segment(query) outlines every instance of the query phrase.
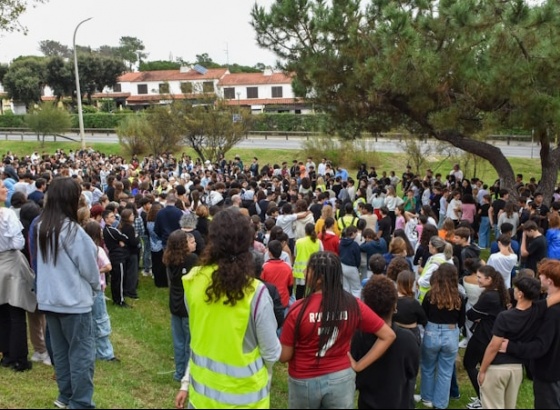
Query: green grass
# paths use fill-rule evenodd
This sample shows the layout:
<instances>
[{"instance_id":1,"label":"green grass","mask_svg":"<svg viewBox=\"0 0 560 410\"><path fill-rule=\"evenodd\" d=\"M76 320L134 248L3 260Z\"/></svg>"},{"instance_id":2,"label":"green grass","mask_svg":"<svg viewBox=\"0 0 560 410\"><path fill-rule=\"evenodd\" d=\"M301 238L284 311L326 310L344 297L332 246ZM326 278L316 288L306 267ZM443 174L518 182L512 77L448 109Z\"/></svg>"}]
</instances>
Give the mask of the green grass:
<instances>
[{"instance_id":1,"label":"green grass","mask_svg":"<svg viewBox=\"0 0 560 410\"><path fill-rule=\"evenodd\" d=\"M443 176L447 175L452 168L453 163L460 161L465 172L465 176L469 178L476 176L490 185L499 177L488 161L478 160L475 174L472 162L466 163L462 158L448 158L429 156L419 173L424 176L426 169L431 168L435 173L440 172ZM226 154L226 159L230 160L238 153L245 164L249 164L254 156L258 158L261 166L267 163L271 165L280 164L286 160L290 167L294 158L305 162L308 153L301 150L279 149L273 150L260 148L250 149L240 149L235 147ZM70 149L76 151L80 150L80 144L67 142L46 142L43 147L39 142L25 141L0 141L0 156L10 151L20 156L28 155L35 151L53 154L59 148L64 149L67 154ZM384 170L388 172L393 170L400 176L409 162L409 158L405 154L395 153L389 153L371 152L368 156L367 165L376 167L379 174ZM515 173L522 173L527 183L530 177L534 177L539 181L541 174L541 164L537 154L535 159L521 158L509 158ZM94 149L106 154L122 155L126 160L130 158L119 144L105 143L90 144ZM190 148L184 147L174 154L180 157L183 152L195 158L199 156ZM355 177L357 169L348 167L351 176ZM315 158L316 164L320 158Z\"/></svg>"},{"instance_id":2,"label":"green grass","mask_svg":"<svg viewBox=\"0 0 560 410\"><path fill-rule=\"evenodd\" d=\"M168 289L155 288L151 278L140 277L139 300L130 302L134 305L133 309L119 309L108 303L108 308L113 330L111 338L117 355L122 363L96 362L94 400L98 408L173 408L174 398L179 386L172 378L174 368L172 343L168 305ZM5 368L0 368L0 408L53 408L52 402L57 398L57 383L52 379L54 368L36 363L30 372L17 373ZM287 408L288 387L287 382L287 365L278 363L274 367L271 401L271 408ZM457 361L461 398L450 402L450 408L464 408L474 393L460 361ZM531 382L525 381L518 399L518 408L532 408L533 402Z\"/></svg>"},{"instance_id":3,"label":"green grass","mask_svg":"<svg viewBox=\"0 0 560 410\"><path fill-rule=\"evenodd\" d=\"M111 339L121 363L98 362L96 366L94 399L98 408L173 408L174 397L180 385L171 378L174 367L169 311L167 303L168 289L155 288L151 279L141 277L139 288L140 301L132 301L135 309L125 310L114 308L110 302L107 308L111 317L113 332ZM57 385L52 378L54 370L41 364L35 366L31 372L15 373L8 369L0 368L0 408L53 408L52 402L57 396ZM291 150L241 149L235 148L225 156L228 160L238 153L244 161L249 161L253 156L257 156L261 165L268 162L272 164L286 161L290 164L293 159L305 160L305 153ZM33 142L0 141L0 153L11 151L19 155L27 155L35 150L53 153L58 148L80 150L79 144L67 143L46 143L44 147ZM278 363L274 367L271 403L271 408L287 408L287 365ZM374 153L373 157L378 171L394 169L398 174L406 166L406 157L401 154ZM450 402L450 407L464 408L474 392L461 365L458 361L458 372L461 394L460 400ZM511 158L514 171L523 173L527 181L531 175L539 179L540 165L538 160ZM518 408L532 408L533 402L531 382L524 381L518 400ZM109 154L119 154L125 156L119 144L94 144L94 149ZM449 161L431 162L425 166L446 173L452 168ZM497 178L492 168L488 165L479 167L482 173L478 176L490 182ZM193 150L185 149L177 153L185 152L194 156Z\"/></svg>"}]
</instances>

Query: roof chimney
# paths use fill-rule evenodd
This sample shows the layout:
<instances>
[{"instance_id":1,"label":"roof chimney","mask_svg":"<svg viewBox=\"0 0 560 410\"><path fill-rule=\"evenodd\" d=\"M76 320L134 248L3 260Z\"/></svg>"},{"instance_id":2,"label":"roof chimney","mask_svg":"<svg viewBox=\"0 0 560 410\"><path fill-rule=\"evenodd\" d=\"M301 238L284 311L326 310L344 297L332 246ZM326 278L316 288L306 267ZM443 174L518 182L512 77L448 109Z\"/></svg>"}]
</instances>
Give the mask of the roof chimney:
<instances>
[{"instance_id":1,"label":"roof chimney","mask_svg":"<svg viewBox=\"0 0 560 410\"><path fill-rule=\"evenodd\" d=\"M191 66L187 65L181 65L180 68L180 73L185 73L189 72L192 68Z\"/></svg>"},{"instance_id":2,"label":"roof chimney","mask_svg":"<svg viewBox=\"0 0 560 410\"><path fill-rule=\"evenodd\" d=\"M271 67L266 67L263 72L263 75L266 76L271 76L273 73L273 71Z\"/></svg>"}]
</instances>

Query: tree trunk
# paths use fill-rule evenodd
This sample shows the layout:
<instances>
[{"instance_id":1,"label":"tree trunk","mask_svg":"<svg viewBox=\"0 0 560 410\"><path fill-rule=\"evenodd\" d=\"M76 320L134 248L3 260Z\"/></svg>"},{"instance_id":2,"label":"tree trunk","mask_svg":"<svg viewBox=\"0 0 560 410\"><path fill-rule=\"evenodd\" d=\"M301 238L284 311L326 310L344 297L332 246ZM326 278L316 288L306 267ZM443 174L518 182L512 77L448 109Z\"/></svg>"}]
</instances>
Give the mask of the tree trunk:
<instances>
[{"instance_id":1,"label":"tree trunk","mask_svg":"<svg viewBox=\"0 0 560 410\"><path fill-rule=\"evenodd\" d=\"M500 188L511 190L515 181L513 168L508 160L499 148L485 142L469 138L455 130L445 130L447 131L432 132L432 136L441 141L445 141L460 149L478 156L487 160L493 167L496 171L500 179Z\"/></svg>"},{"instance_id":2,"label":"tree trunk","mask_svg":"<svg viewBox=\"0 0 560 410\"><path fill-rule=\"evenodd\" d=\"M560 167L560 148L557 147L551 151L551 143L546 129L540 129L535 131L535 140L540 141L541 147L540 151L541 165L541 179L538 185L538 190L543 193L543 201L548 207L551 204L553 197L554 190L556 186L558 171Z\"/></svg>"}]
</instances>

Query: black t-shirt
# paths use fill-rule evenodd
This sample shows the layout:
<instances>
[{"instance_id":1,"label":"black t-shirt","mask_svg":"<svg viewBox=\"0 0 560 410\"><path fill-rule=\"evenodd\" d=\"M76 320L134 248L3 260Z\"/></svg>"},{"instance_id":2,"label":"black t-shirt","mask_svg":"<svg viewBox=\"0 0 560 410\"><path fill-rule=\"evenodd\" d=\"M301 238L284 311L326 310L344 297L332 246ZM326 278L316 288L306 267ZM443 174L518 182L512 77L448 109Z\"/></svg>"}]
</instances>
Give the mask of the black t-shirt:
<instances>
[{"instance_id":1,"label":"black t-shirt","mask_svg":"<svg viewBox=\"0 0 560 410\"><path fill-rule=\"evenodd\" d=\"M482 292L476 304L466 312L467 317L470 321L475 322L472 329L473 333L473 338L481 343L482 345L487 346L492 338L493 325L498 314L505 310L505 308L501 302L499 293L495 290L487 290Z\"/></svg>"},{"instance_id":2,"label":"black t-shirt","mask_svg":"<svg viewBox=\"0 0 560 410\"><path fill-rule=\"evenodd\" d=\"M547 309L546 300L534 301L530 309L522 310L515 308L501 312L497 317L493 327L493 335L508 339L514 342L528 342L533 339L541 324L541 321ZM522 363L525 361L507 353L498 353L491 364L507 364Z\"/></svg>"},{"instance_id":3,"label":"black t-shirt","mask_svg":"<svg viewBox=\"0 0 560 410\"><path fill-rule=\"evenodd\" d=\"M526 258L525 263L525 268L531 269L535 272L537 272L537 265L541 260L547 256L547 243L546 239L544 235L541 235L532 239L531 239L527 246L527 250L529 254Z\"/></svg>"},{"instance_id":4,"label":"black t-shirt","mask_svg":"<svg viewBox=\"0 0 560 410\"><path fill-rule=\"evenodd\" d=\"M480 217L488 217L488 213L490 206L490 204L486 203L481 205L480 206Z\"/></svg>"},{"instance_id":5,"label":"black t-shirt","mask_svg":"<svg viewBox=\"0 0 560 410\"><path fill-rule=\"evenodd\" d=\"M464 326L465 322L465 299L461 296L461 305L460 309L449 310L446 308L439 309L437 305L430 303L431 289L425 296L422 303L422 306L426 314L428 321L436 324L456 324L460 328Z\"/></svg>"},{"instance_id":6,"label":"black t-shirt","mask_svg":"<svg viewBox=\"0 0 560 410\"><path fill-rule=\"evenodd\" d=\"M378 231L382 231L382 235L383 239L385 239L386 243L389 244L391 236L392 224L392 222L389 216L386 216L379 221L378 226Z\"/></svg>"},{"instance_id":7,"label":"black t-shirt","mask_svg":"<svg viewBox=\"0 0 560 410\"><path fill-rule=\"evenodd\" d=\"M407 325L412 324L416 322L417 324L426 325L427 321L426 314L419 302L415 299L410 297L399 297L397 303L397 310L393 317L394 322Z\"/></svg>"},{"instance_id":8,"label":"black t-shirt","mask_svg":"<svg viewBox=\"0 0 560 410\"><path fill-rule=\"evenodd\" d=\"M493 220L493 224L497 224L498 221L499 211L503 209L504 208L506 203L503 199L500 198L495 200L492 204L493 212L492 211Z\"/></svg>"},{"instance_id":9,"label":"black t-shirt","mask_svg":"<svg viewBox=\"0 0 560 410\"><path fill-rule=\"evenodd\" d=\"M356 375L356 388L359 392L358 399L358 408L365 408L378 409L385 408L394 409L409 408L413 399L414 389L420 362L420 350L414 334L407 329L401 329L393 323L392 328L396 335L396 339L386 352L374 363ZM354 336L351 343L351 354L357 360L366 355L378 338L374 335L357 331Z\"/></svg>"}]
</instances>

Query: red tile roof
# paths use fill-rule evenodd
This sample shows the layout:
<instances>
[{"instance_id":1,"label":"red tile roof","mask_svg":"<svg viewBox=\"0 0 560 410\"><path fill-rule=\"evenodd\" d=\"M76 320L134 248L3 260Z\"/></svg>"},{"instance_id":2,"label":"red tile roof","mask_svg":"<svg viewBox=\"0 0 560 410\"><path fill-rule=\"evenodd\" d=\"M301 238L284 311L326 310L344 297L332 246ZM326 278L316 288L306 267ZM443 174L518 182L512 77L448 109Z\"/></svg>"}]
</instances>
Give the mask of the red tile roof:
<instances>
[{"instance_id":1,"label":"red tile roof","mask_svg":"<svg viewBox=\"0 0 560 410\"><path fill-rule=\"evenodd\" d=\"M117 82L144 82L167 81L209 80L222 78L226 74L227 70L226 68L219 68L217 69L209 69L205 74L201 74L193 69L185 73L181 73L180 70L164 70L140 72L131 72L121 75L117 80Z\"/></svg>"},{"instance_id":2,"label":"red tile roof","mask_svg":"<svg viewBox=\"0 0 560 410\"><path fill-rule=\"evenodd\" d=\"M248 85L267 84L291 84L292 79L290 75L287 75L283 73L274 73L270 75L265 75L262 73L233 73L225 76L217 83L221 86Z\"/></svg>"},{"instance_id":3,"label":"red tile roof","mask_svg":"<svg viewBox=\"0 0 560 410\"><path fill-rule=\"evenodd\" d=\"M127 98L127 103L134 103L151 102L163 100L173 100L194 99L198 99L210 97L214 96L213 92L208 94L166 94L136 95L132 95Z\"/></svg>"}]
</instances>

